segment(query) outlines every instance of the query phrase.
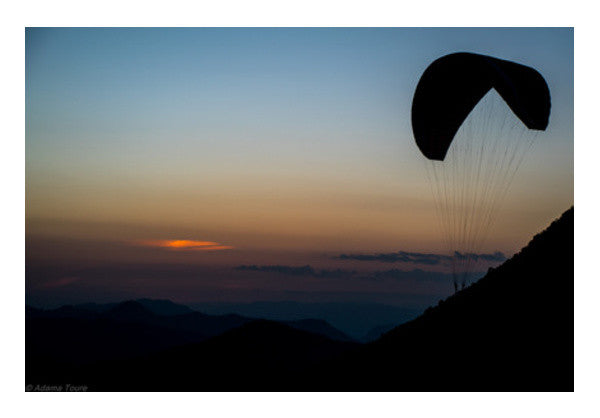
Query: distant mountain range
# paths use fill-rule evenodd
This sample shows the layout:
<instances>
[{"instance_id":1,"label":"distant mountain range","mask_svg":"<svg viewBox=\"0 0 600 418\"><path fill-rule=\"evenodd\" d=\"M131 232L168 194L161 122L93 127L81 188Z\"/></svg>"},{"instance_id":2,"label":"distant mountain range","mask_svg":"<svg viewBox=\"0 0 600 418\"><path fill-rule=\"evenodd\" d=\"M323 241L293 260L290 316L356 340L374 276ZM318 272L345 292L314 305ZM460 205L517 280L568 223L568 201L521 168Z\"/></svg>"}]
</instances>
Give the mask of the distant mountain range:
<instances>
[{"instance_id":1,"label":"distant mountain range","mask_svg":"<svg viewBox=\"0 0 600 418\"><path fill-rule=\"evenodd\" d=\"M325 303L311 303L292 301L262 301L256 302L239 304L227 303L200 303L192 304L191 307L200 311L211 314L237 313L241 315L278 321L285 320L294 320L308 318L318 318L326 321L336 328L360 341L369 341L379 337L378 332L389 330L398 324L403 323L415 318L423 312L424 308L412 308L374 303L339 302Z\"/></svg>"},{"instance_id":2,"label":"distant mountain range","mask_svg":"<svg viewBox=\"0 0 600 418\"><path fill-rule=\"evenodd\" d=\"M187 306L175 303L169 300L148 299L144 298L135 300L137 302L142 306L157 315L172 315L183 314L193 312L193 310ZM116 306L118 303L97 304L95 303L88 303L76 305L76 307L96 312L104 312Z\"/></svg>"},{"instance_id":3,"label":"distant mountain range","mask_svg":"<svg viewBox=\"0 0 600 418\"><path fill-rule=\"evenodd\" d=\"M291 360L291 354L308 346L306 361L313 362L324 358L341 347L350 347L356 345L351 338L322 320L310 319L274 322L235 315L207 315L168 301L155 301L144 299L137 301L126 301L118 304L65 306L51 310L43 310L26 306L26 374L28 381L47 382L62 380L92 383L93 389L103 389L106 381L105 372L121 365L127 369L156 356L158 363L149 369L155 373L160 364L164 364L172 353L181 361L188 356L197 357L196 350L209 350L211 357L223 356L228 352L248 352L255 356L268 347L271 353L265 360L284 355ZM268 338L271 329L284 333L289 342L273 341ZM230 347L218 347L221 340L228 341L237 338L244 338ZM129 381L127 376L111 382L116 388ZM141 366L134 376L142 376L148 371ZM204 367L216 367L220 362L211 360ZM284 351L277 353L271 352L278 347ZM251 367L260 367L260 363L253 362ZM305 363L298 361L299 367L307 367ZM135 377L136 384L142 383ZM229 361L238 357L234 356Z\"/></svg>"},{"instance_id":4,"label":"distant mountain range","mask_svg":"<svg viewBox=\"0 0 600 418\"><path fill-rule=\"evenodd\" d=\"M244 317L236 314L216 315L207 315L169 301L143 299L103 305L89 304L62 307L52 310L42 310L26 306L26 334L29 350L39 350L47 354L53 353L65 363L82 364L108 358L115 358L148 353L162 349L192 342L200 342L256 320L256 318ZM342 341L351 341L352 339L326 322L318 319L302 319L304 320L280 321L289 327L325 336L333 340ZM77 353L73 354L73 347L77 347Z\"/></svg>"},{"instance_id":5,"label":"distant mountain range","mask_svg":"<svg viewBox=\"0 0 600 418\"><path fill-rule=\"evenodd\" d=\"M145 299L105 305L86 304L49 310L26 307L26 384L84 384L92 390L214 391L263 390L443 391L572 391L574 387L573 276L573 209L570 209L513 257L474 284L430 308L416 318L390 330L391 325L372 330L370 339L384 334L374 342L360 344L324 320L265 320L237 314L209 315L172 302Z\"/></svg>"},{"instance_id":6,"label":"distant mountain range","mask_svg":"<svg viewBox=\"0 0 600 418\"><path fill-rule=\"evenodd\" d=\"M276 321L297 321L311 319L321 319L343 333L358 341L368 342L378 338L382 333L391 329L398 324L406 322L417 317L425 309L421 308L410 308L374 303L342 302L318 303L311 303L292 301L266 301L247 303L195 303L188 306L176 303L169 300L137 299L136 301L153 313L166 316L189 313L196 311L215 316L231 314L236 314L244 317L266 319ZM121 302L99 304L95 303L86 303L74 305L65 305L55 309L45 310L46 315L63 315L74 310L80 311L81 314L106 312Z\"/></svg>"}]
</instances>

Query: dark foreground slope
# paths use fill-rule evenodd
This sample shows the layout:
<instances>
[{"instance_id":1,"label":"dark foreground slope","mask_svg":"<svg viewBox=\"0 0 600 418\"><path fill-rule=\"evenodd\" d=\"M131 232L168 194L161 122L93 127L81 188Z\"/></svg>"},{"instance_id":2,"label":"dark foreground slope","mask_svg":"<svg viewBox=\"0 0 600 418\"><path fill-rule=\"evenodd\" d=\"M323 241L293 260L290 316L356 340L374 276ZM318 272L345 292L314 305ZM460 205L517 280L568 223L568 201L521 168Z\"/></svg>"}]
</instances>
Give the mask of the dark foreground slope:
<instances>
[{"instance_id":1,"label":"dark foreground slope","mask_svg":"<svg viewBox=\"0 0 600 418\"><path fill-rule=\"evenodd\" d=\"M91 390L99 391L254 391L303 390L311 386L304 378L306 370L314 369L322 364L328 364L343 353L355 349L358 343L335 341L324 336L296 329L286 324L264 320L256 320L203 342L176 347L162 352L133 359L114 362L105 362L82 368L72 375L73 381L85 383Z\"/></svg>"},{"instance_id":2,"label":"dark foreground slope","mask_svg":"<svg viewBox=\"0 0 600 418\"><path fill-rule=\"evenodd\" d=\"M82 381L94 389L94 379L102 382L104 387L127 378L122 371L129 369L123 365L144 359L152 354L177 347L190 345L192 350L197 350L197 344L256 321L256 319L233 314L221 315L208 315L190 310L182 314L178 314L182 309L167 301L142 300L144 304L140 301L127 301L99 309L89 309L85 306L65 306L52 310L42 310L26 306L26 380L35 384L58 385L65 382ZM278 329L286 335L291 334L308 341L352 341L349 337L322 320L303 320L280 322L286 326L279 328L275 325L264 325L267 331L256 325L251 326L256 338L266 345L279 341ZM223 338L222 347L216 352L223 355L229 348L231 337ZM159 315L147 308L158 306L161 313L168 307L172 315ZM161 361L173 352L167 351L156 358ZM254 365L270 358L249 359ZM231 346L237 350L242 345L239 341ZM319 346L315 351L323 350L325 346ZM313 339L312 333L322 337ZM290 350L295 347L291 346L283 349ZM215 346L212 341L206 346ZM147 379L137 380L142 384ZM110 376L104 376L109 369ZM209 364L219 364L218 360ZM151 364L150 370L157 368ZM244 358L238 354L235 358Z\"/></svg>"},{"instance_id":3,"label":"dark foreground slope","mask_svg":"<svg viewBox=\"0 0 600 418\"><path fill-rule=\"evenodd\" d=\"M574 212L572 207L513 257L471 286L426 311L423 315L390 331L377 341L362 348L358 353L340 360L328 368L322 387L347 390L480 391L573 391L574 384Z\"/></svg>"}]
</instances>

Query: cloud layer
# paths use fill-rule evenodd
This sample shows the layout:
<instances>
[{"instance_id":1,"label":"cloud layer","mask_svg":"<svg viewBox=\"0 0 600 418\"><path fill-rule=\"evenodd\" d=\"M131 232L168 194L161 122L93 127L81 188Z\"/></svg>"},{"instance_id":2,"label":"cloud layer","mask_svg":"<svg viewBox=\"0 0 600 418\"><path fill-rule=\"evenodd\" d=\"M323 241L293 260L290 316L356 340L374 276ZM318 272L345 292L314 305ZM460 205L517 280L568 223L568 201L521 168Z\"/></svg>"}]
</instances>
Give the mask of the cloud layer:
<instances>
[{"instance_id":1,"label":"cloud layer","mask_svg":"<svg viewBox=\"0 0 600 418\"><path fill-rule=\"evenodd\" d=\"M179 250L188 251L192 250L197 251L211 251L232 249L235 247L220 244L215 242L208 241L188 240L144 240L135 242L136 245L174 250Z\"/></svg>"},{"instance_id":2,"label":"cloud layer","mask_svg":"<svg viewBox=\"0 0 600 418\"><path fill-rule=\"evenodd\" d=\"M335 258L346 260L371 261L387 262L391 263L398 262L427 265L437 265L455 260L460 260L470 258L475 261L492 261L501 262L506 260L506 256L500 252L495 252L490 254L482 253L479 254L455 252L453 256L438 254L411 252L400 251L391 253L365 254L342 254Z\"/></svg>"}]
</instances>

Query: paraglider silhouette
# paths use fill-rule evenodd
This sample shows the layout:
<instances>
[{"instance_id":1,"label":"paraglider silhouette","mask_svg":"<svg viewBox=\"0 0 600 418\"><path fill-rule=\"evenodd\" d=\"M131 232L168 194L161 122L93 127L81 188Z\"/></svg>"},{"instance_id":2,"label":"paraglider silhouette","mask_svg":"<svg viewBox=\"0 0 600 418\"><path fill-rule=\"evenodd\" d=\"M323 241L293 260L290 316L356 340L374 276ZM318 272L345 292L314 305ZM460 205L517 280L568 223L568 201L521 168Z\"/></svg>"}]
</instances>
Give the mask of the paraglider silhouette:
<instances>
[{"instance_id":1,"label":"paraglider silhouette","mask_svg":"<svg viewBox=\"0 0 600 418\"><path fill-rule=\"evenodd\" d=\"M517 63L479 54L461 52L444 56L431 63L421 76L413 97L411 118L415 142L426 159L426 166L448 250L452 257L453 278L455 291L467 284L476 260L498 210L526 153L534 142L537 132L545 130L548 126L551 104L548 86L542 75L533 68Z\"/></svg>"}]
</instances>

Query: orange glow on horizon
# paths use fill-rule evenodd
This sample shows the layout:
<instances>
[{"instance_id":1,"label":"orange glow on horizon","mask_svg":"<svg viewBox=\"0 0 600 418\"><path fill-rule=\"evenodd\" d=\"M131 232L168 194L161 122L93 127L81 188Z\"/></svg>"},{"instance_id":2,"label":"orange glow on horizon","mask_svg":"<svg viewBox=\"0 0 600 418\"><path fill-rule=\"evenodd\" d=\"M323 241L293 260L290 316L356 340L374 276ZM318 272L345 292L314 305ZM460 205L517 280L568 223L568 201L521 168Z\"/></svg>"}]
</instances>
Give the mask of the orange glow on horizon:
<instances>
[{"instance_id":1,"label":"orange glow on horizon","mask_svg":"<svg viewBox=\"0 0 600 418\"><path fill-rule=\"evenodd\" d=\"M233 246L223 245L216 242L207 241L185 240L144 240L135 242L136 245L177 250L213 251L233 249Z\"/></svg>"}]
</instances>

